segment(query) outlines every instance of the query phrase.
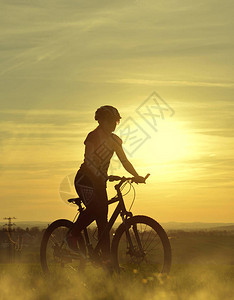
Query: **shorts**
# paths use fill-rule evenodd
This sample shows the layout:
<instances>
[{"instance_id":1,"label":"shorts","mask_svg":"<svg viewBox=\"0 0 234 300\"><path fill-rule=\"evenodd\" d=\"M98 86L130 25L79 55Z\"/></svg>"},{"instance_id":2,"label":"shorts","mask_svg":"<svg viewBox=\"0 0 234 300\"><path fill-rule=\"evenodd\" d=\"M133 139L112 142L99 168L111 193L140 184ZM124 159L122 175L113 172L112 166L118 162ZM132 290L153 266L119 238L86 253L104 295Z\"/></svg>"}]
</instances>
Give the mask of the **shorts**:
<instances>
[{"instance_id":1,"label":"shorts","mask_svg":"<svg viewBox=\"0 0 234 300\"><path fill-rule=\"evenodd\" d=\"M92 182L87 175L85 175L79 170L76 175L74 182L77 193L86 207L90 205L94 200L95 196L95 192L94 187Z\"/></svg>"}]
</instances>

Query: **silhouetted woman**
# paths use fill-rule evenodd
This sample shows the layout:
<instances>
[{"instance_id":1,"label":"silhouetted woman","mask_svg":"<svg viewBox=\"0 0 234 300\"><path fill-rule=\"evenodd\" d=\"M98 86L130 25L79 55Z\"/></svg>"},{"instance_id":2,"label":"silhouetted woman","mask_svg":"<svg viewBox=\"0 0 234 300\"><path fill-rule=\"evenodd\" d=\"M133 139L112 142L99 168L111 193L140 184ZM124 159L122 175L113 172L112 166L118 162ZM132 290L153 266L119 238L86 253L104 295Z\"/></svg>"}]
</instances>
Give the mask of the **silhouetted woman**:
<instances>
[{"instance_id":1,"label":"silhouetted woman","mask_svg":"<svg viewBox=\"0 0 234 300\"><path fill-rule=\"evenodd\" d=\"M67 238L67 243L72 250L77 251L77 239L82 229L87 226L95 220L97 224L99 239L102 234L107 224L108 206L108 201L106 189L106 182L108 177L107 173L111 158L114 152L116 153L124 168L138 180L138 182L144 182L144 178L138 175L138 174L127 158L122 147L122 140L115 134L113 132L120 121L121 117L117 109L112 106L105 105L98 108L95 114L95 120L97 120L99 124L95 129L88 134L84 142L85 146L84 162L81 165L76 175L74 183L77 192L79 196L83 201L86 207L85 211L81 214L79 216ZM104 238L104 242L101 249L103 256L103 260L108 260L110 252L110 240L108 232Z\"/></svg>"}]
</instances>

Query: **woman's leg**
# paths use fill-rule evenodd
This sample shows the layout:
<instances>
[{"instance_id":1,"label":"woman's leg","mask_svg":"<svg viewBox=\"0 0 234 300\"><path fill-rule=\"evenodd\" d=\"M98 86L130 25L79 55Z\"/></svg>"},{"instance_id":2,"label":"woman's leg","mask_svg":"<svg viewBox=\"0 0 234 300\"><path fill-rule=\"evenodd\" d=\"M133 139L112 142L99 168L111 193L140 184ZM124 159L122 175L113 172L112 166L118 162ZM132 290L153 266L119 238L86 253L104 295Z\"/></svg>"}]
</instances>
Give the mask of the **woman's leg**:
<instances>
[{"instance_id":1,"label":"woman's leg","mask_svg":"<svg viewBox=\"0 0 234 300\"><path fill-rule=\"evenodd\" d=\"M97 215L96 221L98 229L98 239L103 238L103 242L101 246L102 254L103 252L103 257L104 259L108 259L110 256L110 238L109 231L104 232L108 223L107 216L108 209L104 207L103 206L102 212Z\"/></svg>"},{"instance_id":2,"label":"woman's leg","mask_svg":"<svg viewBox=\"0 0 234 300\"><path fill-rule=\"evenodd\" d=\"M92 201L87 205L85 210L79 215L77 220L74 224L72 230L72 234L76 236L75 232L79 232L89 225L90 224L91 224L95 219L98 227L98 232L99 238L104 230L104 229L107 224L108 208L106 190L94 189ZM81 190L82 188L77 186L77 190Z\"/></svg>"},{"instance_id":3,"label":"woman's leg","mask_svg":"<svg viewBox=\"0 0 234 300\"><path fill-rule=\"evenodd\" d=\"M105 183L97 179L97 181L93 182L86 176L84 176L79 170L75 179L75 187L78 194L83 200L85 203L85 192L84 194L85 187L81 188L84 184L88 187L92 188L93 192L89 194L90 198L86 199L87 205L85 210L79 216L77 220L74 224L71 231L72 235L77 236L79 235L81 231L95 220L97 224L98 230L98 238L100 239L104 232L108 222L108 201ZM110 239L109 232L106 232L103 238L103 242L101 248L104 258L109 258L110 254Z\"/></svg>"},{"instance_id":4,"label":"woman's leg","mask_svg":"<svg viewBox=\"0 0 234 300\"><path fill-rule=\"evenodd\" d=\"M95 191L93 185L93 184L89 178L83 174L79 170L76 175L74 182L75 188L77 193L82 200L85 205L86 205L86 209L79 215L70 232L74 236L75 236L79 235L81 231L95 220Z\"/></svg>"}]
</instances>

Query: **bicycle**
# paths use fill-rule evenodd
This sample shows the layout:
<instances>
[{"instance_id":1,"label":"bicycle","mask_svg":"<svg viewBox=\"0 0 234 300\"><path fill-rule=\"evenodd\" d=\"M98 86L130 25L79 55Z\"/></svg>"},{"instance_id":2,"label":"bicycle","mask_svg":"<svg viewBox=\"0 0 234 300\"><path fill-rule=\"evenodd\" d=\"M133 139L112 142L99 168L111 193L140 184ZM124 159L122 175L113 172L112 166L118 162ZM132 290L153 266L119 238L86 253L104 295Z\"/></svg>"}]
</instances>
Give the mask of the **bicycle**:
<instances>
[{"instance_id":1,"label":"bicycle","mask_svg":"<svg viewBox=\"0 0 234 300\"><path fill-rule=\"evenodd\" d=\"M121 177L112 175L108 177L109 181L120 181L115 185L116 195L108 201L108 205L118 202L118 203L109 221L105 230L110 232L118 216L121 216L122 222L115 231L113 237L111 245L111 257L113 266L115 271L136 272L147 275L161 273L168 274L171 266L171 249L169 240L166 233L160 224L153 219L147 216L139 215L134 216L130 211L131 207L127 212L123 198L122 191L126 184L130 183L130 190L133 186L134 194L133 204L135 197L135 190L132 183L136 181L134 177ZM77 215L85 209L82 204L82 198L68 198L68 202L78 205L78 212L73 221L62 219L57 220L50 224L45 231L41 242L40 255L41 266L44 273L51 273L56 272L58 268L63 268L63 270L67 270L84 271L88 261L95 264L101 264L101 253L100 246L102 242L102 235L94 247L90 239L90 230L85 227L78 240L79 252L74 252L69 249L65 241L66 234L70 230ZM147 179L150 174L146 174L145 180Z\"/></svg>"}]
</instances>

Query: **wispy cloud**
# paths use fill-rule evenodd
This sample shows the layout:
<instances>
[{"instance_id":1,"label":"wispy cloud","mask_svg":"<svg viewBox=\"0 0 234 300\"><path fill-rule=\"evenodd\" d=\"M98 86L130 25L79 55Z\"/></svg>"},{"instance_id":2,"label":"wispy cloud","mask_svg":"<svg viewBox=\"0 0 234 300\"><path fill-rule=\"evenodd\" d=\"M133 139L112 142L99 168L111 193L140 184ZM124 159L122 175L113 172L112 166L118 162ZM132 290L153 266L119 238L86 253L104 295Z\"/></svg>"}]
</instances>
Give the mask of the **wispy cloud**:
<instances>
[{"instance_id":1,"label":"wispy cloud","mask_svg":"<svg viewBox=\"0 0 234 300\"><path fill-rule=\"evenodd\" d=\"M73 167L73 163L83 158L83 141L88 132L96 126L93 116L95 110L99 105L108 104L115 105L128 116L155 89L175 110L175 120L186 125L184 130L194 138L192 146L199 154L214 153L214 160L207 162L203 156L192 162L183 162L176 169L182 171L179 184L192 185L186 181L195 169L199 178L196 186L201 187L203 178L210 186L209 172L216 183L223 176L222 186L231 184L229 179L233 174L233 160L218 162L219 157L231 158L233 146L233 63L234 59L233 44L233 1L227 0L221 4L217 1L210 0L188 1L124 1L94 1L60 0L42 1L33 0L29 1L1 1L0 53L1 57L0 70L0 126L2 169L6 176L1 183L6 185L5 194L13 200L20 190L22 202L16 209L26 205L33 194L16 180L21 177L26 181L33 177L33 185L38 187L36 198L51 199L38 183L46 181L46 187L53 186L57 193L60 178L56 184L50 177L69 172ZM13 180L15 181L15 189L8 190ZM42 214L46 207L46 203L41 210ZM165 163L161 169L166 169Z\"/></svg>"},{"instance_id":2,"label":"wispy cloud","mask_svg":"<svg viewBox=\"0 0 234 300\"><path fill-rule=\"evenodd\" d=\"M172 80L159 80L141 79L128 78L124 79L118 79L106 82L117 83L133 84L138 85L138 84L142 85L157 86L157 85L164 86L183 86L187 87L191 86L200 87L217 87L234 88L234 82L206 82L192 81Z\"/></svg>"}]
</instances>

